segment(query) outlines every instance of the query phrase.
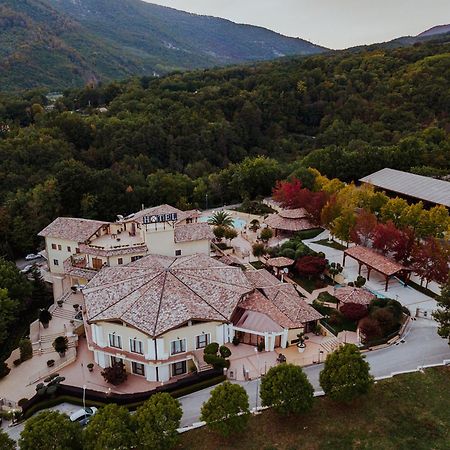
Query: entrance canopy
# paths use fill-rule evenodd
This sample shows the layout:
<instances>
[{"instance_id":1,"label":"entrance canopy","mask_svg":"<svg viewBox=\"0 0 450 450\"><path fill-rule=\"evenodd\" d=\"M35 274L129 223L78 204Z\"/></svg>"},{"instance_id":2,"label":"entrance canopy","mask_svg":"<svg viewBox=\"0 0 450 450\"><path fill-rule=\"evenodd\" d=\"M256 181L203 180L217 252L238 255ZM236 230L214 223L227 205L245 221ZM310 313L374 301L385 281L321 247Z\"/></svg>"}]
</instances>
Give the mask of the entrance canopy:
<instances>
[{"instance_id":1,"label":"entrance canopy","mask_svg":"<svg viewBox=\"0 0 450 450\"><path fill-rule=\"evenodd\" d=\"M387 291L388 287L389 278L396 275L400 275L406 272L410 273L410 270L402 265L371 249L361 246L357 246L344 250L343 265L345 266L346 255L356 260L359 265L359 274L361 274L361 268L364 264L368 269L367 278L369 281L371 269L385 276L386 282L385 291Z\"/></svg>"}]
</instances>

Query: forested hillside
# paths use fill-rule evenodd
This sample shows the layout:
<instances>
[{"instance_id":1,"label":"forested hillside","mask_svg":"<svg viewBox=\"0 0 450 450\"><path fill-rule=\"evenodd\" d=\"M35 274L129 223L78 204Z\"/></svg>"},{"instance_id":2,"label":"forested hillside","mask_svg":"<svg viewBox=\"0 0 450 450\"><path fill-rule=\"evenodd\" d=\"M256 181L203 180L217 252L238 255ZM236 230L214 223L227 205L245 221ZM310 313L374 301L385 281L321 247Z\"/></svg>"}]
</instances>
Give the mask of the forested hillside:
<instances>
[{"instance_id":1,"label":"forested hillside","mask_svg":"<svg viewBox=\"0 0 450 450\"><path fill-rule=\"evenodd\" d=\"M319 53L325 49L301 39L287 37L260 27L236 24L227 20L191 14L137 0L1 0L0 5L0 81L2 90L13 90L45 86L51 89L61 89L73 86L82 86L89 82L105 81L124 78L132 75L165 74L174 70L182 70L277 58L281 56Z\"/></svg>"},{"instance_id":2,"label":"forested hillside","mask_svg":"<svg viewBox=\"0 0 450 450\"><path fill-rule=\"evenodd\" d=\"M180 207L205 206L207 194L209 206L270 194L275 181L292 173L301 174L311 165L328 176L352 181L386 166L436 176L447 174L450 168L449 114L450 104L450 44L442 40L393 50L373 49L361 52L342 52L283 61L263 63L254 66L204 70L159 78L144 78L66 92L53 111L45 111L46 99L40 91L28 92L19 97L3 96L0 101L0 235L2 252L9 254L30 250L37 244L35 233L59 214L108 219L140 209L141 203L147 206L167 202Z\"/></svg>"}]
</instances>

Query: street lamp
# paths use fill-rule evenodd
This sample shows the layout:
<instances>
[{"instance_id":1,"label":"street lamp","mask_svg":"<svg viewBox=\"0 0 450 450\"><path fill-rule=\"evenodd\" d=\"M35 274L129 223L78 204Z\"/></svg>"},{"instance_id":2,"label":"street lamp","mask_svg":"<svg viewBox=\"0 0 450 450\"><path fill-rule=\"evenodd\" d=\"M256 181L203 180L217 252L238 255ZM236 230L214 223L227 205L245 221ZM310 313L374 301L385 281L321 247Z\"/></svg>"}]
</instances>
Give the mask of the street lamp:
<instances>
[{"instance_id":1,"label":"street lamp","mask_svg":"<svg viewBox=\"0 0 450 450\"><path fill-rule=\"evenodd\" d=\"M257 361L257 367L258 373L256 385L256 403L255 412L257 412L258 407L259 389L260 368L259 361L259 354L258 349L256 346L254 349L256 353Z\"/></svg>"},{"instance_id":2,"label":"street lamp","mask_svg":"<svg viewBox=\"0 0 450 450\"><path fill-rule=\"evenodd\" d=\"M321 360L321 356L324 352L323 350L319 350L318 364L319 363L320 365Z\"/></svg>"}]
</instances>

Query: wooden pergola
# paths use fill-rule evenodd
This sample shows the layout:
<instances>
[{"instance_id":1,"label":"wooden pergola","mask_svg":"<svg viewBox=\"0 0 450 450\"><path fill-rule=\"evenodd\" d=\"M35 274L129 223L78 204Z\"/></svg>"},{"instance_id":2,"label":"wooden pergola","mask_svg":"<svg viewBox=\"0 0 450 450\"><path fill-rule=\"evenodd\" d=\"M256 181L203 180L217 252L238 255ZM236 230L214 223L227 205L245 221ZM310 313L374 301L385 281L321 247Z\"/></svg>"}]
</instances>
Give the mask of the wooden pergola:
<instances>
[{"instance_id":1,"label":"wooden pergola","mask_svg":"<svg viewBox=\"0 0 450 450\"><path fill-rule=\"evenodd\" d=\"M271 258L266 261L266 264L277 269L277 277L279 276L281 268L282 269L293 265L295 261L292 259L285 257L274 257L276 258Z\"/></svg>"},{"instance_id":2,"label":"wooden pergola","mask_svg":"<svg viewBox=\"0 0 450 450\"><path fill-rule=\"evenodd\" d=\"M372 270L376 271L385 277L386 282L385 287L385 291L387 291L390 278L397 275L405 275L408 280L411 274L411 270L402 265L371 249L361 246L356 246L345 250L343 257L343 266L345 266L346 257L348 256L356 260L359 266L358 274L360 275L362 266L367 266L367 280L370 280L370 274Z\"/></svg>"}]
</instances>

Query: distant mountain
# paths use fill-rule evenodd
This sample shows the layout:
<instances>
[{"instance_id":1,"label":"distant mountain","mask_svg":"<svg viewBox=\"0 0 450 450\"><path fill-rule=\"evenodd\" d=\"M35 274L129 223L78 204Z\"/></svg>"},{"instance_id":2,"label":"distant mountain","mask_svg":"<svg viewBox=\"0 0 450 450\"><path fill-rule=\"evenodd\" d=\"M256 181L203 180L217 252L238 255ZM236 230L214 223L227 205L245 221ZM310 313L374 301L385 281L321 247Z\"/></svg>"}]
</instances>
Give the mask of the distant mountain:
<instances>
[{"instance_id":1,"label":"distant mountain","mask_svg":"<svg viewBox=\"0 0 450 450\"><path fill-rule=\"evenodd\" d=\"M116 79L132 75L158 75L173 71L272 59L288 55L308 55L322 52L326 49L301 39L287 37L260 27L241 25L222 19L192 14L136 0L0 0L0 89L5 90L38 87L42 86L57 89L80 85L91 81Z\"/></svg>"},{"instance_id":2,"label":"distant mountain","mask_svg":"<svg viewBox=\"0 0 450 450\"><path fill-rule=\"evenodd\" d=\"M441 25L435 26L417 35L417 37L421 37L434 36L436 35L450 33L450 24L444 24L446 25Z\"/></svg>"}]
</instances>

